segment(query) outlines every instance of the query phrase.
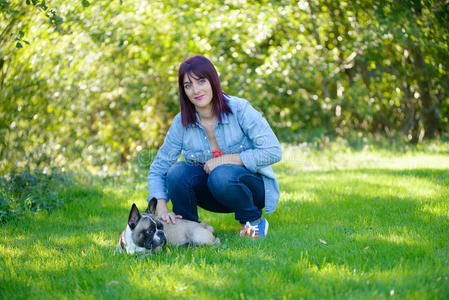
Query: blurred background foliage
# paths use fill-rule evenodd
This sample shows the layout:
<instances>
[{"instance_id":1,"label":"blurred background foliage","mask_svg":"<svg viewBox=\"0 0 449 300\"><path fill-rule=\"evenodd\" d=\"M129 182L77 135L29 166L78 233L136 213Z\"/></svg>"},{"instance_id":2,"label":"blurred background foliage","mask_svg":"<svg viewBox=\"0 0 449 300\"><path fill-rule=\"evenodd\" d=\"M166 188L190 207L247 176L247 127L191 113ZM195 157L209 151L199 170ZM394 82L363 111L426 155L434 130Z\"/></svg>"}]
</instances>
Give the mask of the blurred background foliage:
<instances>
[{"instance_id":1,"label":"blurred background foliage","mask_svg":"<svg viewBox=\"0 0 449 300\"><path fill-rule=\"evenodd\" d=\"M110 172L137 158L145 165L160 145L173 117L178 111L177 71L180 63L189 56L199 54L209 57L217 67L225 92L248 99L269 121L281 141L295 143L326 137L360 138L365 137L386 137L416 144L426 139L439 139L447 137L449 132L449 2L442 0L343 1L339 0L261 1L237 0L215 1L78 0L29 1L0 0L0 172L42 169L58 166L66 168L84 167L97 173Z\"/></svg>"}]
</instances>

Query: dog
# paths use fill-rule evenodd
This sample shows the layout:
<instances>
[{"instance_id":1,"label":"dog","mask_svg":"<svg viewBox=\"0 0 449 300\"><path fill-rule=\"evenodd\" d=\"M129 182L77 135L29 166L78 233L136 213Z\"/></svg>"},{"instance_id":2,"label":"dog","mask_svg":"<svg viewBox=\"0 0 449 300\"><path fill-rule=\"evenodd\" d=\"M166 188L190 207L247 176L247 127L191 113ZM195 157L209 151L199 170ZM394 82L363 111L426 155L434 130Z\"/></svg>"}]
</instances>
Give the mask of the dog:
<instances>
[{"instance_id":1,"label":"dog","mask_svg":"<svg viewBox=\"0 0 449 300\"><path fill-rule=\"evenodd\" d=\"M164 223L155 216L157 201L155 198L151 199L145 212L141 214L135 204L132 205L128 220L128 224L122 233L117 247L119 252L125 251L129 254L144 252L157 252L168 243L175 246L193 246L219 244L220 240L214 236L214 228L206 223L200 223L188 220L178 219L175 224L169 223Z\"/></svg>"}]
</instances>

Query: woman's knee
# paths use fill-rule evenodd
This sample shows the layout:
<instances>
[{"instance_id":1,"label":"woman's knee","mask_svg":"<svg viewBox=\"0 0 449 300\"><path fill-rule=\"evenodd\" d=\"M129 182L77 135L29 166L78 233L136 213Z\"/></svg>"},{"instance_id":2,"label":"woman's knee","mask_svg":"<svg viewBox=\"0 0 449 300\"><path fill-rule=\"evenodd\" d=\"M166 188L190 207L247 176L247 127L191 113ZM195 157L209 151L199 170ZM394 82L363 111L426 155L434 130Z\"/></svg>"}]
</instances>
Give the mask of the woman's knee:
<instances>
[{"instance_id":1,"label":"woman's knee","mask_svg":"<svg viewBox=\"0 0 449 300\"><path fill-rule=\"evenodd\" d=\"M230 185L238 183L242 170L239 170L244 167L236 165L220 165L212 170L212 171L209 175L207 184L209 189L213 192L218 193L225 192Z\"/></svg>"},{"instance_id":2,"label":"woman's knee","mask_svg":"<svg viewBox=\"0 0 449 300\"><path fill-rule=\"evenodd\" d=\"M187 172L188 174L188 169L189 167L186 162L182 161L179 161L172 165L169 169L167 173L167 182L177 182L181 181L186 178Z\"/></svg>"},{"instance_id":3,"label":"woman's knee","mask_svg":"<svg viewBox=\"0 0 449 300\"><path fill-rule=\"evenodd\" d=\"M170 167L167 173L167 181L168 185L173 185L173 184L177 185L181 183L189 183L193 176L201 175L202 170L201 166L195 165L184 161L177 162Z\"/></svg>"}]
</instances>

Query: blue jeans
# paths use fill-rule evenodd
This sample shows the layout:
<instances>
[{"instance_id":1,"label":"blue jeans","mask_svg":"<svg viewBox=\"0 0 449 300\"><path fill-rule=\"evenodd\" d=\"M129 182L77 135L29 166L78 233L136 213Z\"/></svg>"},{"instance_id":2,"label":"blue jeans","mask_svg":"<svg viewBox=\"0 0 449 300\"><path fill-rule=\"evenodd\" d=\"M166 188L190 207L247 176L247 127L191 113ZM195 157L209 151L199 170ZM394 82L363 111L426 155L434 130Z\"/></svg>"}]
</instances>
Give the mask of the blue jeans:
<instances>
[{"instance_id":1,"label":"blue jeans","mask_svg":"<svg viewBox=\"0 0 449 300\"><path fill-rule=\"evenodd\" d=\"M174 164L169 170L167 174L167 179L168 195L173 204L173 210L175 214L180 215L185 219L194 221L198 221L198 217L197 206L209 211L221 213L235 213L235 219L242 224L256 220L261 217L264 206L265 193L263 180L260 174L250 172L244 166L231 164L226 164L216 167L208 176L204 171L202 165L183 161Z\"/></svg>"}]
</instances>

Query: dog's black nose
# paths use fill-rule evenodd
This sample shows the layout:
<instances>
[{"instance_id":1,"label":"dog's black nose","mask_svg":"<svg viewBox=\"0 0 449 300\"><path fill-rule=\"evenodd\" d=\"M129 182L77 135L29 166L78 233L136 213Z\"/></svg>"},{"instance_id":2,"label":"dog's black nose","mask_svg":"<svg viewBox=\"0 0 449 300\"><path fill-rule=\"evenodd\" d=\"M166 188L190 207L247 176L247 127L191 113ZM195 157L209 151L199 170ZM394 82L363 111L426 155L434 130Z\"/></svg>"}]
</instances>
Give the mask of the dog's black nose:
<instances>
[{"instance_id":1,"label":"dog's black nose","mask_svg":"<svg viewBox=\"0 0 449 300\"><path fill-rule=\"evenodd\" d=\"M161 231L157 233L157 236L160 240L162 245L163 245L164 247L167 242L166 236L164 232Z\"/></svg>"},{"instance_id":2,"label":"dog's black nose","mask_svg":"<svg viewBox=\"0 0 449 300\"><path fill-rule=\"evenodd\" d=\"M159 247L164 246L167 244L167 239L164 232L162 231L157 231L154 235L152 239L148 241L148 246L147 244L146 248L150 249L154 249L153 250Z\"/></svg>"},{"instance_id":3,"label":"dog's black nose","mask_svg":"<svg viewBox=\"0 0 449 300\"><path fill-rule=\"evenodd\" d=\"M163 231L159 231L158 230L157 235L160 239L166 240L166 237L164 232Z\"/></svg>"}]
</instances>

